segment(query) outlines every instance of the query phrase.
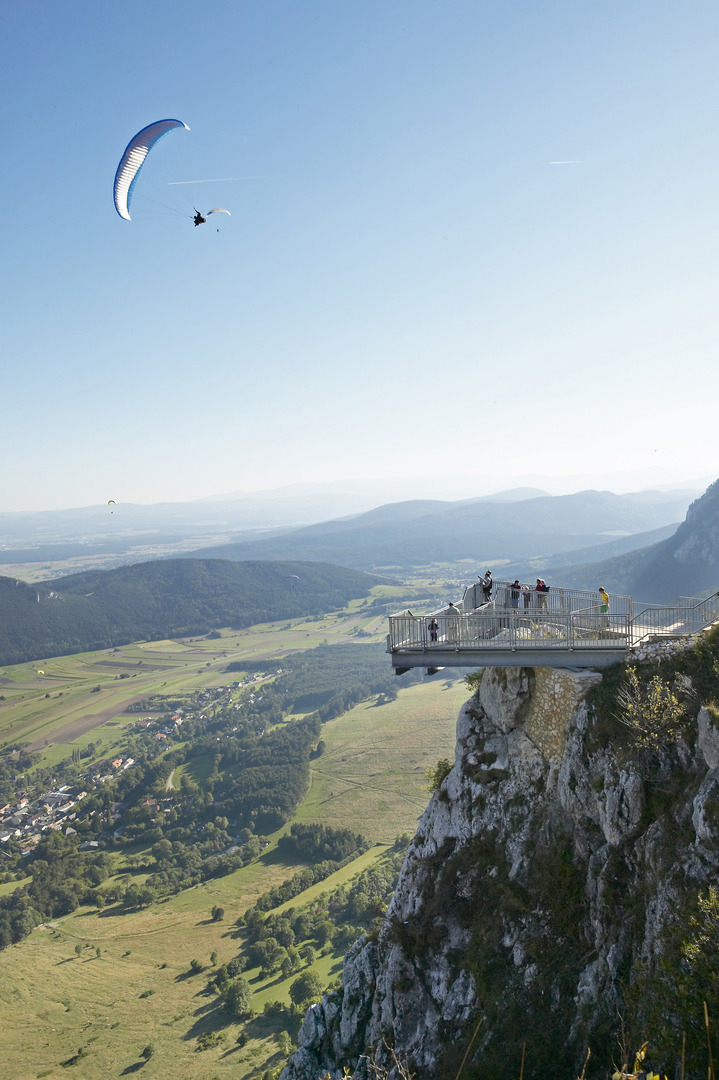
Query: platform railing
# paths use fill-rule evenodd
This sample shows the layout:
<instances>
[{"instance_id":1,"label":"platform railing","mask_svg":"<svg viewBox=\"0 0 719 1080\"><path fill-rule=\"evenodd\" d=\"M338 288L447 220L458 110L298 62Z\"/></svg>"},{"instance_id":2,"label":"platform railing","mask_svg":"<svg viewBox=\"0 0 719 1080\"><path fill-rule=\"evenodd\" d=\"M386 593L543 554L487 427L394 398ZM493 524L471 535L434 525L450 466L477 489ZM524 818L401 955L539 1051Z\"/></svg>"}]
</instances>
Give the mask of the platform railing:
<instances>
[{"instance_id":1,"label":"platform railing","mask_svg":"<svg viewBox=\"0 0 719 1080\"><path fill-rule=\"evenodd\" d=\"M447 614L447 608L436 613L419 616L408 611L389 616L388 650L430 650L451 651L489 649L539 649L628 648L630 643L630 620L626 615L585 612L559 614L555 612L540 610L525 613L512 610L500 611L484 611L472 614Z\"/></svg>"},{"instance_id":2,"label":"platform railing","mask_svg":"<svg viewBox=\"0 0 719 1080\"><path fill-rule=\"evenodd\" d=\"M642 608L635 617L632 629L633 644L659 637L683 637L698 633L716 621L719 614L704 607L667 607L650 605Z\"/></svg>"},{"instance_id":3,"label":"platform railing","mask_svg":"<svg viewBox=\"0 0 719 1080\"><path fill-rule=\"evenodd\" d=\"M521 583L518 589L512 582L496 580L493 584L491 603L495 608L510 608L519 612L534 611L548 611L563 614L579 611L593 611L597 614L601 614L602 602L597 591L573 589L556 586L552 586L545 592L536 590L536 583ZM461 610L468 615L484 605L481 584L478 582L466 587L461 603ZM633 617L633 602L630 596L611 594L609 608L613 614Z\"/></svg>"}]
</instances>

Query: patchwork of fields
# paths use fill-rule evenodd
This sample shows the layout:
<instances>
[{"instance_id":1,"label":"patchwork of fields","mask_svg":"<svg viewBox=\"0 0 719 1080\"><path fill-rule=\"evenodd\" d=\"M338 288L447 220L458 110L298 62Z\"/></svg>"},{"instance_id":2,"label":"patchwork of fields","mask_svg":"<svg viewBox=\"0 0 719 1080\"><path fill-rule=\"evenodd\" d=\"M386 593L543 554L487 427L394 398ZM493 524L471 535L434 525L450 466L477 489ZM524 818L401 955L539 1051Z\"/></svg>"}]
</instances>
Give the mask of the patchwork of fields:
<instances>
[{"instance_id":1,"label":"patchwork of fields","mask_svg":"<svg viewBox=\"0 0 719 1080\"><path fill-rule=\"evenodd\" d=\"M266 1001L286 1001L294 975L260 978L258 970L245 971L252 988L256 1018L243 1026L219 1015L217 998L205 993L212 952L220 965L238 954L235 920L261 893L292 876L299 867L283 865L275 843L287 824L254 863L135 912L118 913L114 904L101 912L87 907L36 929L28 938L4 951L0 965L3 1080L59 1080L82 1047L71 1067L75 1076L95 1080L141 1071L148 1077L190 1080L256 1076L283 1063L277 1042L278 1022L261 1014ZM347 642L379 640L385 629L384 617L363 612L363 602L355 602L348 611L316 621L268 624L241 631L223 631L220 639L154 642L5 668L0 674L0 739L38 745L46 765L65 758L73 751L101 738L103 754L122 744L129 704L153 694L172 695L229 683L224 670L230 661L275 658L322 644ZM453 756L457 710L468 693L462 682L438 680L400 688L398 699L383 704L367 701L323 725L324 753L312 763L310 787L293 820L359 830L376 845L335 875L289 903L296 908L374 864L399 833L412 833L428 799L423 773L441 757ZM341 975L341 952L329 948L312 965L326 984ZM212 1049L197 1053L197 1035L214 1030L224 1032L225 1039ZM189 975L191 959L198 959L207 969L198 975ZM224 907L224 921L212 921L212 907ZM146 1063L139 1053L151 1042L155 1053ZM235 1042L241 1028L250 1038L243 1047ZM118 874L130 878L118 850ZM202 785L203 773L196 768L193 779Z\"/></svg>"}]
</instances>

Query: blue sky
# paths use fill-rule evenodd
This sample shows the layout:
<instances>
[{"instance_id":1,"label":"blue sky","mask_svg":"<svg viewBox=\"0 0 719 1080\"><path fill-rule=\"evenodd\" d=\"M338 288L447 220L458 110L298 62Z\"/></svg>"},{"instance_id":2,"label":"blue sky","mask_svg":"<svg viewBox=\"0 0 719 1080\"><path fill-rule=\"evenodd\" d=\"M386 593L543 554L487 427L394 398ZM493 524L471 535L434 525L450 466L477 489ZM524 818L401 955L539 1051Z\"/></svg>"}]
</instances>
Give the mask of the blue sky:
<instances>
[{"instance_id":1,"label":"blue sky","mask_svg":"<svg viewBox=\"0 0 719 1080\"><path fill-rule=\"evenodd\" d=\"M217 3L24 0L3 7L0 93L3 103L2 390L0 509L63 508L107 501L161 502L316 481L463 473L508 478L587 474L601 487L618 474L669 480L719 474L714 414L718 393L719 8L715 2L490 2L486 0L259 0ZM138 181L128 224L112 206L112 181L121 153L135 131L162 117L178 117L192 130L173 132L153 150ZM195 230L192 206L230 208ZM245 178L191 186L169 182L227 177Z\"/></svg>"}]
</instances>

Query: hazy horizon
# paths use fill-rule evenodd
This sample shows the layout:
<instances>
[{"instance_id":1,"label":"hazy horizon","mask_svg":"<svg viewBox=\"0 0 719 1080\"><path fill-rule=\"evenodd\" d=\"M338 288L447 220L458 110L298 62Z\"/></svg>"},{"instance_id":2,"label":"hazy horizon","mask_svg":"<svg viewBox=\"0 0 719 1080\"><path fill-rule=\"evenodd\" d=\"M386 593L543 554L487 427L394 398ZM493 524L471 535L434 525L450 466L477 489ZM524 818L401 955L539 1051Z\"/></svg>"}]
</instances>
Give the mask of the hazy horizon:
<instances>
[{"instance_id":1,"label":"hazy horizon","mask_svg":"<svg viewBox=\"0 0 719 1080\"><path fill-rule=\"evenodd\" d=\"M126 500L124 505L151 506L155 505L252 500L280 501L312 497L355 496L379 505L383 502L398 502L417 499L443 500L451 501L498 495L518 489L537 489L538 494L567 495L586 490L610 491L618 495L650 490L666 491L679 490L703 492L717 477L682 477L672 480L670 470L654 470L647 474L640 473L583 475L561 477L532 474L490 478L456 475L443 476L369 477L348 478L344 480L308 481L277 487L197 495L187 498L153 500L146 502L135 499ZM0 508L0 513L27 514L84 510L99 504L35 506L21 508ZM106 506L106 500L99 505Z\"/></svg>"}]
</instances>

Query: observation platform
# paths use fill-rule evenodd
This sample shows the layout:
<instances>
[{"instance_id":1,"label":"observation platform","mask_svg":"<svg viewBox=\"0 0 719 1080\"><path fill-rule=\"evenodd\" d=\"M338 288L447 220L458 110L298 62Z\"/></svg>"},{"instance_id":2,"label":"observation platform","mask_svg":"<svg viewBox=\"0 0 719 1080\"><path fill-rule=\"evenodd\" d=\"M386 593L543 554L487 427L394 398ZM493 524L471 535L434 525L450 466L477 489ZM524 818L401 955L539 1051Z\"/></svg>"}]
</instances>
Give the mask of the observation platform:
<instances>
[{"instance_id":1,"label":"observation platform","mask_svg":"<svg viewBox=\"0 0 719 1080\"><path fill-rule=\"evenodd\" d=\"M607 613L602 611L598 592L551 587L548 592L537 592L534 586L523 585L520 592L508 582L495 582L491 601L483 603L480 584L468 585L460 603L418 616L407 610L390 615L387 649L397 676L415 667L424 667L431 674L445 667L556 667L597 668L627 659L638 646L656 641L687 637L700 632L719 620L719 592L707 598L679 598L670 605L637 603L629 596L611 595Z\"/></svg>"}]
</instances>

